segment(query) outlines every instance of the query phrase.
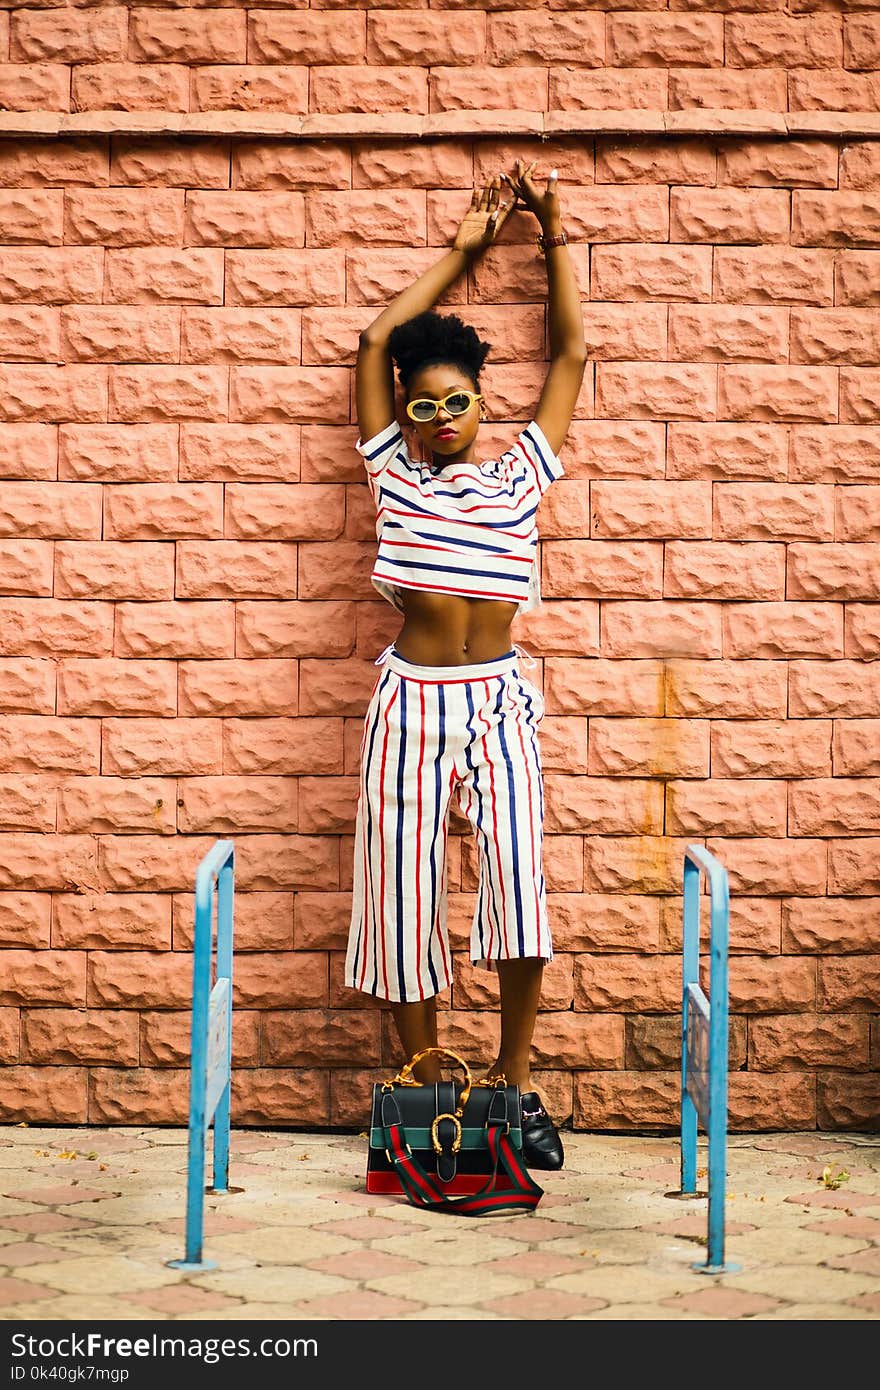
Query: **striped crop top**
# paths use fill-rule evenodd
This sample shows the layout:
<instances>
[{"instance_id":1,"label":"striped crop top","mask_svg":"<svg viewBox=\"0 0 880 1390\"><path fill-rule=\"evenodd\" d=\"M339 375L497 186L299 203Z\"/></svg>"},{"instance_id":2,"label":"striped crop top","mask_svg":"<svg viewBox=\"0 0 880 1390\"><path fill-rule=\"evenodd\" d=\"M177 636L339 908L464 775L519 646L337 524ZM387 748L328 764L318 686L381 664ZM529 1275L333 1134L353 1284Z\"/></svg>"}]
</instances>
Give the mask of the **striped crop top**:
<instances>
[{"instance_id":1,"label":"striped crop top","mask_svg":"<svg viewBox=\"0 0 880 1390\"><path fill-rule=\"evenodd\" d=\"M403 607L398 590L406 588L515 602L518 614L538 607L541 598L538 568L536 512L541 496L564 469L535 420L529 423L500 457L481 462L451 463L438 472L411 458L399 424L395 421L368 441L355 444L364 459L369 484L376 505L378 549L371 577L374 587L399 610Z\"/></svg>"}]
</instances>

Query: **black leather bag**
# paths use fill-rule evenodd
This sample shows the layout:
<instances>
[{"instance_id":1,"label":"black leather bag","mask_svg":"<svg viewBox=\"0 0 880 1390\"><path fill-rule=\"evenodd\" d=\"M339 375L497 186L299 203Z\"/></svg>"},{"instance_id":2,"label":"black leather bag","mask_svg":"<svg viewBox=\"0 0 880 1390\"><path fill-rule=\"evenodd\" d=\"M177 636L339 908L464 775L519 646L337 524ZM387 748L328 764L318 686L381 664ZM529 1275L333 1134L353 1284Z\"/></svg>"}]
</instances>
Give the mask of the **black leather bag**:
<instances>
[{"instance_id":1,"label":"black leather bag","mask_svg":"<svg viewBox=\"0 0 880 1390\"><path fill-rule=\"evenodd\" d=\"M429 1048L415 1055L396 1076L373 1087L365 1190L372 1193L402 1193L415 1205L467 1215L485 1215L498 1210L534 1209L544 1192L530 1177L522 1161L521 1108L519 1088L505 1083L473 1082L465 1061L446 1048ZM449 1059L464 1072L465 1080L420 1084L412 1078L412 1070L422 1058L433 1053Z\"/></svg>"}]
</instances>

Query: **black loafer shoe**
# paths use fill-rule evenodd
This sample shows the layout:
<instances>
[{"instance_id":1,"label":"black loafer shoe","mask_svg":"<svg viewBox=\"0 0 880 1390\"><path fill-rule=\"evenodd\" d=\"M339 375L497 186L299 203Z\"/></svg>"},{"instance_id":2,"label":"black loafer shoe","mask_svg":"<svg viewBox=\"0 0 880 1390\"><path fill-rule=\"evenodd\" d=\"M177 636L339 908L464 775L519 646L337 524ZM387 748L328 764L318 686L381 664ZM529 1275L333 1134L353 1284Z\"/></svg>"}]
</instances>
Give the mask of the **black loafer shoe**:
<instances>
[{"instance_id":1,"label":"black loafer shoe","mask_svg":"<svg viewBox=\"0 0 880 1390\"><path fill-rule=\"evenodd\" d=\"M545 1170L557 1170L562 1168L564 1163L564 1152L559 1132L544 1108L537 1093L531 1092L521 1094L522 1134L523 1161L527 1167Z\"/></svg>"}]
</instances>

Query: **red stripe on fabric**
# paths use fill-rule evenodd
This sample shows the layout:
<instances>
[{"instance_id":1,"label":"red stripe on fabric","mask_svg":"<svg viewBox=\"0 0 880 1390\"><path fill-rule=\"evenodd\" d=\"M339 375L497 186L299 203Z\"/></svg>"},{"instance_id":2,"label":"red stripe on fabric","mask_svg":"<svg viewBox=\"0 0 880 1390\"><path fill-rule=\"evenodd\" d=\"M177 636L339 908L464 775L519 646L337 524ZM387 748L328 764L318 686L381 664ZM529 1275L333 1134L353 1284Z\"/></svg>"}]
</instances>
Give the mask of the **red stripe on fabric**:
<instances>
[{"instance_id":1,"label":"red stripe on fabric","mask_svg":"<svg viewBox=\"0 0 880 1390\"><path fill-rule=\"evenodd\" d=\"M490 722L482 740L489 768L489 776L491 799L490 809L492 817L493 833L499 877L498 884L501 898L503 933L506 958L510 958L510 947L507 926L507 910L503 876L497 810L497 803L493 762L489 754L487 740L492 727ZM486 681L486 699L489 700L489 685Z\"/></svg>"},{"instance_id":2,"label":"red stripe on fabric","mask_svg":"<svg viewBox=\"0 0 880 1390\"><path fill-rule=\"evenodd\" d=\"M416 976L420 1001L425 999L425 994L422 976L422 933L421 874L421 835L422 813L422 771L425 743L425 709L424 690L421 684L419 691L420 707L420 737L418 759L416 772L417 794L415 878L416 914Z\"/></svg>"},{"instance_id":3,"label":"red stripe on fabric","mask_svg":"<svg viewBox=\"0 0 880 1390\"><path fill-rule=\"evenodd\" d=\"M452 554L468 559L478 560L482 563L491 564L499 562L513 562L531 565L534 560L534 556L518 556L510 552L499 552L489 553L481 551L465 552L454 549L453 545L435 545L420 541L403 541L383 536L383 545L390 549L399 548L411 548L423 551L436 551L447 555Z\"/></svg>"},{"instance_id":4,"label":"red stripe on fabric","mask_svg":"<svg viewBox=\"0 0 880 1390\"><path fill-rule=\"evenodd\" d=\"M531 769L522 729L522 708L518 701L514 701L515 717L515 725L525 765L528 794L528 819L532 868L532 881L536 896L538 889L538 868L534 829L533 792ZM541 956L541 920L540 905L536 899L537 954Z\"/></svg>"},{"instance_id":5,"label":"red stripe on fabric","mask_svg":"<svg viewBox=\"0 0 880 1390\"><path fill-rule=\"evenodd\" d=\"M369 955L368 944L368 926L372 925L372 937L374 960L376 949L376 919L373 888L374 881L368 854L366 827L366 808L369 796L368 785L369 769L364 765L363 756L366 747L368 722L365 718L361 749L361 770L364 801L363 862L364 877L363 882L364 893L363 904L363 924L364 928L359 981L357 987L363 991ZM371 702L377 691L384 672L380 672L375 684Z\"/></svg>"},{"instance_id":6,"label":"red stripe on fabric","mask_svg":"<svg viewBox=\"0 0 880 1390\"><path fill-rule=\"evenodd\" d=\"M521 439L518 439L514 446L514 450L519 449L525 460L534 475L535 483L531 485L529 491L538 491L540 496L540 483L541 479L539 474L540 460L530 456Z\"/></svg>"},{"instance_id":7,"label":"red stripe on fabric","mask_svg":"<svg viewBox=\"0 0 880 1390\"><path fill-rule=\"evenodd\" d=\"M505 504L487 497L482 505L486 508L494 508L502 512L511 512L521 505L521 499L512 499L510 504ZM477 504L469 507L454 507L453 515L447 519L454 520L456 514L465 514L481 510L481 506ZM394 472L389 468L386 475L409 487L413 487L412 480ZM391 506L383 509L393 514L423 515L423 513L409 513L405 512L397 513ZM414 487L416 492L420 499L426 499L426 495L420 488ZM525 495L526 497L535 488L530 484ZM442 511L438 510L438 515L442 515Z\"/></svg>"},{"instance_id":8,"label":"red stripe on fabric","mask_svg":"<svg viewBox=\"0 0 880 1390\"><path fill-rule=\"evenodd\" d=\"M383 574L378 567L379 561L373 571L371 577L380 579L399 588L407 588L430 592L447 593L486 598L493 598L514 603L518 603L523 597L523 584L520 584L516 592L491 592L484 589L471 589L450 585L444 586L431 581L408 584L397 575Z\"/></svg>"},{"instance_id":9,"label":"red stripe on fabric","mask_svg":"<svg viewBox=\"0 0 880 1390\"><path fill-rule=\"evenodd\" d=\"M487 880L487 903L486 918L488 925L488 938L486 946L486 958L491 960L494 935L492 908L495 904L496 900L489 864L488 848L484 853L484 858ZM491 721L487 720L481 709L475 709L475 718L479 718L486 723L486 730L480 741L485 753L487 736L491 728ZM490 771L490 790L491 788L491 769Z\"/></svg>"},{"instance_id":10,"label":"red stripe on fabric","mask_svg":"<svg viewBox=\"0 0 880 1390\"><path fill-rule=\"evenodd\" d=\"M385 999L389 997L385 943L385 860L384 814L386 802L385 787L385 774L390 726L390 712L401 687L397 683L385 711L385 730L380 765L379 798L380 811L379 818L380 882L380 904L381 920L377 925L376 938L381 947L382 974L385 993Z\"/></svg>"}]
</instances>

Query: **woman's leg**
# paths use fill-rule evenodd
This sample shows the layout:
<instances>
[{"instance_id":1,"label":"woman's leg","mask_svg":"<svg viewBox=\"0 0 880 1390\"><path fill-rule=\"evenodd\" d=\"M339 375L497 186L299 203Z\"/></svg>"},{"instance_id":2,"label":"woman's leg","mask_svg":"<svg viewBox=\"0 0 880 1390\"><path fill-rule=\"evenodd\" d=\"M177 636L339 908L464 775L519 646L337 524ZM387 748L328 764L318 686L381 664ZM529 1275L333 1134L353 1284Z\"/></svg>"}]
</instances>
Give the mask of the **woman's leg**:
<instances>
[{"instance_id":1,"label":"woman's leg","mask_svg":"<svg viewBox=\"0 0 880 1390\"><path fill-rule=\"evenodd\" d=\"M394 1003L390 1007L406 1062L426 1048L438 1046L436 1006L436 996L426 1000L409 1003ZM443 1079L440 1059L436 1057L429 1057L415 1067L413 1075L422 1083L431 1083Z\"/></svg>"},{"instance_id":2,"label":"woman's leg","mask_svg":"<svg viewBox=\"0 0 880 1390\"><path fill-rule=\"evenodd\" d=\"M518 1085L522 1092L531 1092L530 1062L532 1038L536 1021L542 981L544 961L538 958L497 960L501 999L501 1024L498 1056L489 1071L488 1075L503 1074L509 1084Z\"/></svg>"}]
</instances>

